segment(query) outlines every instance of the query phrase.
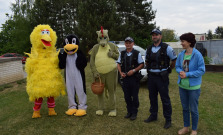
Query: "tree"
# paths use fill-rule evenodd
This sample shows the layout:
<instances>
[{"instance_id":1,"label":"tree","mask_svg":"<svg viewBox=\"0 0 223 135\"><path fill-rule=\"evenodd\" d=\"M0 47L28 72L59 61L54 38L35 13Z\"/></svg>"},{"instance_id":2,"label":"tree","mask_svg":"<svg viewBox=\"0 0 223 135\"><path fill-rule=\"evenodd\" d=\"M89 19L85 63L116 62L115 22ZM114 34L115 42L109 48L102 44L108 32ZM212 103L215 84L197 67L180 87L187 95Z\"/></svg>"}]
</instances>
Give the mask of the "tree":
<instances>
[{"instance_id":1,"label":"tree","mask_svg":"<svg viewBox=\"0 0 223 135\"><path fill-rule=\"evenodd\" d=\"M140 46L144 48L145 48L149 45L147 44L151 44L151 38L150 33L155 27L155 23L153 23L151 22L155 19L155 15L156 11L152 10L152 1L148 2L147 0L126 0L124 1L116 0L117 10L121 18L121 29L123 33L122 35L123 37L122 41L126 36L131 36L135 39L135 43Z\"/></svg>"},{"instance_id":2,"label":"tree","mask_svg":"<svg viewBox=\"0 0 223 135\"><path fill-rule=\"evenodd\" d=\"M174 42L178 41L177 38L176 33L175 35L175 30L169 29L162 29L162 41L165 42Z\"/></svg>"},{"instance_id":3,"label":"tree","mask_svg":"<svg viewBox=\"0 0 223 135\"><path fill-rule=\"evenodd\" d=\"M219 36L217 37L222 39L223 37L223 26L219 26L215 29L215 33Z\"/></svg>"},{"instance_id":4,"label":"tree","mask_svg":"<svg viewBox=\"0 0 223 135\"><path fill-rule=\"evenodd\" d=\"M82 38L83 44L87 46L88 49L92 48L92 47L96 42L97 34L91 34L96 32L96 30L100 30L100 25L109 30L110 40L116 40L114 41L123 40L126 36L131 36L135 39L135 43L141 47L146 48L151 42L150 33L155 26L155 23L151 23L155 17L155 11L152 10L152 2L147 2L147 0L127 0L123 1L117 0L99 0L96 2L92 0L86 0L79 3L78 10L78 35Z\"/></svg>"},{"instance_id":5,"label":"tree","mask_svg":"<svg viewBox=\"0 0 223 135\"><path fill-rule=\"evenodd\" d=\"M24 54L24 52L28 52L30 49L30 42L29 37L31 29L30 26L30 22L27 18L28 15L30 10L29 1L23 0L17 0L16 3L17 4L12 4L12 7L13 15L8 15L8 20L3 25L2 30L0 34L1 39L0 44L0 45L2 49L0 52L0 53L13 52L17 53Z\"/></svg>"},{"instance_id":6,"label":"tree","mask_svg":"<svg viewBox=\"0 0 223 135\"><path fill-rule=\"evenodd\" d=\"M97 43L97 36L96 31L100 30L101 26L105 27L104 28L104 29L108 29L109 35L110 40L116 40L116 39L121 37L120 26L119 17L116 13L116 9L115 8L116 6L114 0L100 0L96 1L92 0L84 0L79 3L77 15L77 23L78 21L77 28L77 33L81 40L82 45L83 49L90 50L93 46L93 45Z\"/></svg>"},{"instance_id":7,"label":"tree","mask_svg":"<svg viewBox=\"0 0 223 135\"><path fill-rule=\"evenodd\" d=\"M51 26L57 34L58 39L57 40L57 47L62 47L63 41L66 35L75 33L76 29L77 21L77 6L79 5L79 1L69 0L35 0L35 2L31 11L32 16L31 17L32 27L34 28L36 25L41 24L47 24Z\"/></svg>"},{"instance_id":8,"label":"tree","mask_svg":"<svg viewBox=\"0 0 223 135\"><path fill-rule=\"evenodd\" d=\"M58 37L57 42L57 46L61 47L65 36L70 33L70 34L75 32L74 31L76 26L75 24L76 20L74 19L76 16L76 12L77 6L78 1L68 0L35 0L33 4L33 0L16 0L16 4L12 4L12 9L13 13L12 17L15 22L14 28L15 27L14 31L8 36L14 37L15 41L12 45L16 44L17 48L16 50L21 53L23 53L23 51L29 52L31 47L30 41L29 37L34 27L40 24L47 24L51 26L56 32Z\"/></svg>"},{"instance_id":9,"label":"tree","mask_svg":"<svg viewBox=\"0 0 223 135\"><path fill-rule=\"evenodd\" d=\"M211 30L210 29L208 30L207 39L209 40L213 39L213 35Z\"/></svg>"},{"instance_id":10,"label":"tree","mask_svg":"<svg viewBox=\"0 0 223 135\"><path fill-rule=\"evenodd\" d=\"M12 48L13 45L11 43L13 39L11 36L12 33L11 32L13 31L14 27L14 22L7 14L8 19L9 18L5 23L5 24L2 25L0 35L0 54L3 54L9 52L16 51L14 50L16 49L12 50L13 46Z\"/></svg>"},{"instance_id":11,"label":"tree","mask_svg":"<svg viewBox=\"0 0 223 135\"><path fill-rule=\"evenodd\" d=\"M56 31L58 39L57 40L57 46L62 48L62 43L66 35L71 34L76 34L80 38L81 42L80 48L87 50L91 49L93 45L97 43L97 35L95 32L102 26L109 31L110 40L116 41L123 40L126 36L131 36L135 39L135 43L141 47L146 48L151 42L150 32L155 26L154 20L156 11L152 10L152 1L148 2L147 0L127 0L123 1L117 0L96 0L98 1L90 0L34 0L16 0L16 4L13 4L12 11L13 9L13 14L4 27L4 31L0 33L2 38L0 41L1 46L7 41L7 46L8 50L15 50L21 53L24 51L29 52L31 47L29 36L32 31L34 27L40 24L48 24ZM6 36L8 40L2 41ZM1 49L0 53L2 53Z\"/></svg>"}]
</instances>

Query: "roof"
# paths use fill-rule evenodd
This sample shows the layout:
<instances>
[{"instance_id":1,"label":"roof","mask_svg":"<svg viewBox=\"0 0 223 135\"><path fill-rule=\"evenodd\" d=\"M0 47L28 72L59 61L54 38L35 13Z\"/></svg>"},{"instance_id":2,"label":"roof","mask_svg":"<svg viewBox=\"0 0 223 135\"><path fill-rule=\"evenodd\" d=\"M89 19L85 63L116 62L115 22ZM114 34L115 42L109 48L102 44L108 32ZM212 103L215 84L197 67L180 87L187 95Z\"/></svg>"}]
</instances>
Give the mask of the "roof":
<instances>
[{"instance_id":1,"label":"roof","mask_svg":"<svg viewBox=\"0 0 223 135\"><path fill-rule=\"evenodd\" d=\"M169 45L173 48L182 48L181 43L182 42L164 42Z\"/></svg>"}]
</instances>

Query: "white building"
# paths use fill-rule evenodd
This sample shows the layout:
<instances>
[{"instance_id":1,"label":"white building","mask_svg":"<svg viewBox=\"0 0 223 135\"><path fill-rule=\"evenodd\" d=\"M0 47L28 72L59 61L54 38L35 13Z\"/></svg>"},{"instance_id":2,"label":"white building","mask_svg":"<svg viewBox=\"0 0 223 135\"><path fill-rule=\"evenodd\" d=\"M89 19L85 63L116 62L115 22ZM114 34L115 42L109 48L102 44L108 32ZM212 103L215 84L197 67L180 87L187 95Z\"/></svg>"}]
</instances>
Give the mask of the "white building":
<instances>
[{"instance_id":1,"label":"white building","mask_svg":"<svg viewBox=\"0 0 223 135\"><path fill-rule=\"evenodd\" d=\"M202 34L195 34L195 37L196 41L206 41L206 33Z\"/></svg>"},{"instance_id":2,"label":"white building","mask_svg":"<svg viewBox=\"0 0 223 135\"><path fill-rule=\"evenodd\" d=\"M174 50L177 55L183 50L181 43L182 42L164 42L167 44L171 46Z\"/></svg>"}]
</instances>

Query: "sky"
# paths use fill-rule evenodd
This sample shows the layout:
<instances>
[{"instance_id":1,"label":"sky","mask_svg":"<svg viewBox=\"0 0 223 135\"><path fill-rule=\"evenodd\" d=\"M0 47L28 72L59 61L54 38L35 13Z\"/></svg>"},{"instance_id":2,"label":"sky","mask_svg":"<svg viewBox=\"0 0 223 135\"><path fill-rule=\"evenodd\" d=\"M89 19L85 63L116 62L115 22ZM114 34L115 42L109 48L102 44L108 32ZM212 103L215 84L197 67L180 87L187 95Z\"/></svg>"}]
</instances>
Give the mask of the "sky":
<instances>
[{"instance_id":1,"label":"sky","mask_svg":"<svg viewBox=\"0 0 223 135\"><path fill-rule=\"evenodd\" d=\"M166 29L166 28L175 30L175 33L179 36L183 34L184 33L191 32L195 34L200 34L207 33L210 29L214 35L214 33L217 26L223 26L223 0L153 0L152 3L152 9L157 11L155 20L156 22L156 26L160 26L160 29Z\"/></svg>"},{"instance_id":2,"label":"sky","mask_svg":"<svg viewBox=\"0 0 223 135\"><path fill-rule=\"evenodd\" d=\"M7 13L12 14L12 12L10 8L11 7L11 3L15 3L15 0L0 0L0 26L1 28L3 23L4 24L7 19L6 15L5 14Z\"/></svg>"},{"instance_id":3,"label":"sky","mask_svg":"<svg viewBox=\"0 0 223 135\"><path fill-rule=\"evenodd\" d=\"M206 33L210 29L214 33L217 26L223 26L223 0L152 0L152 9L157 11L156 12L156 17L154 21L156 22L156 26L159 26L161 30L164 29L170 29L175 30L175 33L179 36L184 33L189 32L191 32L195 34L201 34ZM0 0L0 25L4 24L7 19L5 15L5 13L13 14L12 13L10 7L11 3L15 3L15 0Z\"/></svg>"}]
</instances>

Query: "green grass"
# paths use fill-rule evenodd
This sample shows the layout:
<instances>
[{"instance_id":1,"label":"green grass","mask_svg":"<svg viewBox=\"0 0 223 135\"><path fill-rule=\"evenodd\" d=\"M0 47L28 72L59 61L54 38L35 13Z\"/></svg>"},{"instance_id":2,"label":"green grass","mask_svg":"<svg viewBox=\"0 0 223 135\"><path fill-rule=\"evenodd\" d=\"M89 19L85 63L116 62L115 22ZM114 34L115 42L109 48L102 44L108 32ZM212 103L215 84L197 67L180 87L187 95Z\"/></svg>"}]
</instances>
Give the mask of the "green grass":
<instances>
[{"instance_id":1,"label":"green grass","mask_svg":"<svg viewBox=\"0 0 223 135\"><path fill-rule=\"evenodd\" d=\"M0 91L4 91L2 90L13 87L13 85L9 84L5 84L0 86Z\"/></svg>"},{"instance_id":2,"label":"green grass","mask_svg":"<svg viewBox=\"0 0 223 135\"><path fill-rule=\"evenodd\" d=\"M16 82L18 84L26 83L26 79L23 79Z\"/></svg>"},{"instance_id":3,"label":"green grass","mask_svg":"<svg viewBox=\"0 0 223 135\"><path fill-rule=\"evenodd\" d=\"M170 95L173 109L172 122L172 127L167 130L163 128L165 120L162 114L162 105L159 97L159 108L158 121L147 124L142 121L149 116L149 96L146 84L141 85L139 94L140 104L137 120L133 121L123 118L126 113L126 106L122 89L119 84L116 91L117 107L117 117L108 117L108 110L106 109L103 116L98 116L94 113L97 109L97 96L92 93L90 89L90 86L92 82L92 75L88 66L86 69L86 81L88 101L88 106L87 115L83 117L68 116L64 115L68 105L66 96L61 96L56 99L56 105L55 109L58 115L49 118L46 100L44 100L41 111L41 118L36 119L32 119L32 111L33 103L28 101L28 96L25 91L26 87L26 82L23 81L19 83L17 82L14 87L6 88L0 92L0 134L3 135L19 134L23 135L27 135L31 134L36 135L42 134L47 135L52 134L65 135L69 134L80 135L124 135L122 134L131 135L171 135L176 134L179 129L183 127L182 107L180 101L177 83L177 75L175 71L170 75ZM203 77L203 81L201 90L201 94L199 102L199 108L200 116L198 128L198 133L201 135L220 135L223 131L223 117L222 113L223 103L223 73L206 73ZM107 99L104 100L107 104Z\"/></svg>"}]
</instances>

